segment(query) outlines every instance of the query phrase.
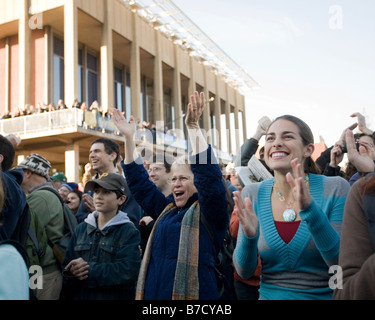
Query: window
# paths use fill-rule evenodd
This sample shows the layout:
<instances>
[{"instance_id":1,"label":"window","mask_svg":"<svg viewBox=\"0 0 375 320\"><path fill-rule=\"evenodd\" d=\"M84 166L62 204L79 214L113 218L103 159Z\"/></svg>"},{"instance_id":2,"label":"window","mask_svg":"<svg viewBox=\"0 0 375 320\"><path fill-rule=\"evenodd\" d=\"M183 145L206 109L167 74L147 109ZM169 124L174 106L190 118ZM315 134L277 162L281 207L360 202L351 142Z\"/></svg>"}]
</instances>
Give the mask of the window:
<instances>
[{"instance_id":1,"label":"window","mask_svg":"<svg viewBox=\"0 0 375 320\"><path fill-rule=\"evenodd\" d=\"M141 81L141 121L145 121L150 122L151 120L151 112L153 108L153 81L145 76L142 76Z\"/></svg>"},{"instance_id":2,"label":"window","mask_svg":"<svg viewBox=\"0 0 375 320\"><path fill-rule=\"evenodd\" d=\"M123 74L123 70L115 67L114 70L114 98L115 108L116 108L121 111L124 111L124 87Z\"/></svg>"},{"instance_id":3,"label":"window","mask_svg":"<svg viewBox=\"0 0 375 320\"><path fill-rule=\"evenodd\" d=\"M172 93L170 89L168 89L168 90L164 92L164 119L157 119L155 120L161 121L165 121L164 125L168 127L168 129L175 129L176 125L175 124L176 119L177 121L175 114L175 109L173 105L172 104Z\"/></svg>"},{"instance_id":4,"label":"window","mask_svg":"<svg viewBox=\"0 0 375 320\"><path fill-rule=\"evenodd\" d=\"M88 53L87 56L87 105L89 106L96 100L98 100L98 74L97 57L94 56Z\"/></svg>"},{"instance_id":5,"label":"window","mask_svg":"<svg viewBox=\"0 0 375 320\"><path fill-rule=\"evenodd\" d=\"M128 72L126 72L126 85L125 92L126 106L125 115L128 120L129 120L132 112L131 103L131 92L130 77L130 73Z\"/></svg>"},{"instance_id":6,"label":"window","mask_svg":"<svg viewBox=\"0 0 375 320\"><path fill-rule=\"evenodd\" d=\"M53 57L53 104L57 105L59 99L64 99L64 42L58 38L54 38L53 49L54 54Z\"/></svg>"},{"instance_id":7,"label":"window","mask_svg":"<svg viewBox=\"0 0 375 320\"><path fill-rule=\"evenodd\" d=\"M83 53L82 49L79 49L78 54L78 97L77 97L79 102L82 103L84 99L83 88L84 74L83 57Z\"/></svg>"}]
</instances>

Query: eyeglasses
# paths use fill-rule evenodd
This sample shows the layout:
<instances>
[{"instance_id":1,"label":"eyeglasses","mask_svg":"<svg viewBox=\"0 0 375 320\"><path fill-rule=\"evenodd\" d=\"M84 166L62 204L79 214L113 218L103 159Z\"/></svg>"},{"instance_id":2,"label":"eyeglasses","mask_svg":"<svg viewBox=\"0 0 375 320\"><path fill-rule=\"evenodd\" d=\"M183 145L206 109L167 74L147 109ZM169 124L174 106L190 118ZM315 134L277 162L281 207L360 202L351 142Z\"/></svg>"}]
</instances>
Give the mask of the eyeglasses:
<instances>
[{"instance_id":1,"label":"eyeglasses","mask_svg":"<svg viewBox=\"0 0 375 320\"><path fill-rule=\"evenodd\" d=\"M172 183L172 185L177 183L177 181L181 181L179 182L184 183L190 180L190 178L185 176L181 176L179 177L173 177L169 179L168 180L171 185Z\"/></svg>"},{"instance_id":2,"label":"eyeglasses","mask_svg":"<svg viewBox=\"0 0 375 320\"><path fill-rule=\"evenodd\" d=\"M150 168L148 171L149 174L153 172L156 172L154 173L161 171L162 168L158 167L152 167L154 168Z\"/></svg>"}]
</instances>

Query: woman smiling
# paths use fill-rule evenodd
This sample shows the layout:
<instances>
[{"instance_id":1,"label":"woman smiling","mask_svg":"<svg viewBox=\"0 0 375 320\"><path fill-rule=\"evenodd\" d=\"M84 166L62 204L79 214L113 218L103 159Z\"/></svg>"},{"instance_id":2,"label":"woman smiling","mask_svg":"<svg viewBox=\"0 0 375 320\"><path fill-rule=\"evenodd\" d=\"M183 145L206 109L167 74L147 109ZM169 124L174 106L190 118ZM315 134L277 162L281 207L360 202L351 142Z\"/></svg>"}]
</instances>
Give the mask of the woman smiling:
<instances>
[{"instance_id":1,"label":"woman smiling","mask_svg":"<svg viewBox=\"0 0 375 320\"><path fill-rule=\"evenodd\" d=\"M269 168L274 170L274 178L246 186L242 192L242 198L239 192L235 193L236 212L241 225L233 258L236 270L241 277L247 279L252 275L257 265L257 255L259 250L262 267L262 274L260 286L260 299L274 299L278 300L291 299L331 299L333 291L329 286L329 267L338 263L338 257L343 210L349 187L348 182L340 177L321 176L311 156L314 150L313 134L305 122L293 116L286 115L278 118L271 123L266 133L264 159Z\"/></svg>"}]
</instances>

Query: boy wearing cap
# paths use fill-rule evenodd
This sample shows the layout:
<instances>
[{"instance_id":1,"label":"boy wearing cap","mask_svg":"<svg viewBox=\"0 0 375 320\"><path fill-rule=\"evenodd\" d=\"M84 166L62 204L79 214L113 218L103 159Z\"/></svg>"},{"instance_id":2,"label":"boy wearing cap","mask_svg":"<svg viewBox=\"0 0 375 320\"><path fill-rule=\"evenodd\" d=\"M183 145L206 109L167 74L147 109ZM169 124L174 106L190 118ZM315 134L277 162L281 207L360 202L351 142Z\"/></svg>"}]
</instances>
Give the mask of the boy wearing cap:
<instances>
[{"instance_id":1,"label":"boy wearing cap","mask_svg":"<svg viewBox=\"0 0 375 320\"><path fill-rule=\"evenodd\" d=\"M69 243L63 264L63 275L64 279L63 290L64 299L84 300L95 300L134 299L136 282L140 265L140 252L138 248L140 241L140 235L138 230L129 218L127 214L119 209L126 200L127 189L125 179L120 175L113 173L104 173L98 179L87 182L85 189L93 192L95 211L87 216L83 223L79 225Z\"/></svg>"}]
</instances>

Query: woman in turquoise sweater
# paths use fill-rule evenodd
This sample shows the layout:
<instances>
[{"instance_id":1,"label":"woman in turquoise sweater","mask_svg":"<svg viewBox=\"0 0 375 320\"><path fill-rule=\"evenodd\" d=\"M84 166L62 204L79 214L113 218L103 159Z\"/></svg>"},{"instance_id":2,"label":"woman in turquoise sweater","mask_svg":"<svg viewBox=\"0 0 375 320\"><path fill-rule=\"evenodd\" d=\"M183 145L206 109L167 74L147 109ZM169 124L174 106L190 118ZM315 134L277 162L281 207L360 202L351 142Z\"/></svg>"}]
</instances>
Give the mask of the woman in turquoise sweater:
<instances>
[{"instance_id":1,"label":"woman in turquoise sweater","mask_svg":"<svg viewBox=\"0 0 375 320\"><path fill-rule=\"evenodd\" d=\"M333 275L328 268L337 264L339 251L342 218L346 197L350 187L347 181L340 177L329 177L321 175L311 156L314 150L313 134L305 122L293 116L287 115L278 118L272 122L266 133L264 158L267 164L274 172L274 178L258 183L250 184L243 189L241 198L240 192L235 193L236 212L241 224L233 259L236 270L241 277L245 279L251 277L257 265L257 251L260 255L262 266L260 289L260 299L286 300L291 299L332 299L333 288L330 279Z\"/></svg>"}]
</instances>

